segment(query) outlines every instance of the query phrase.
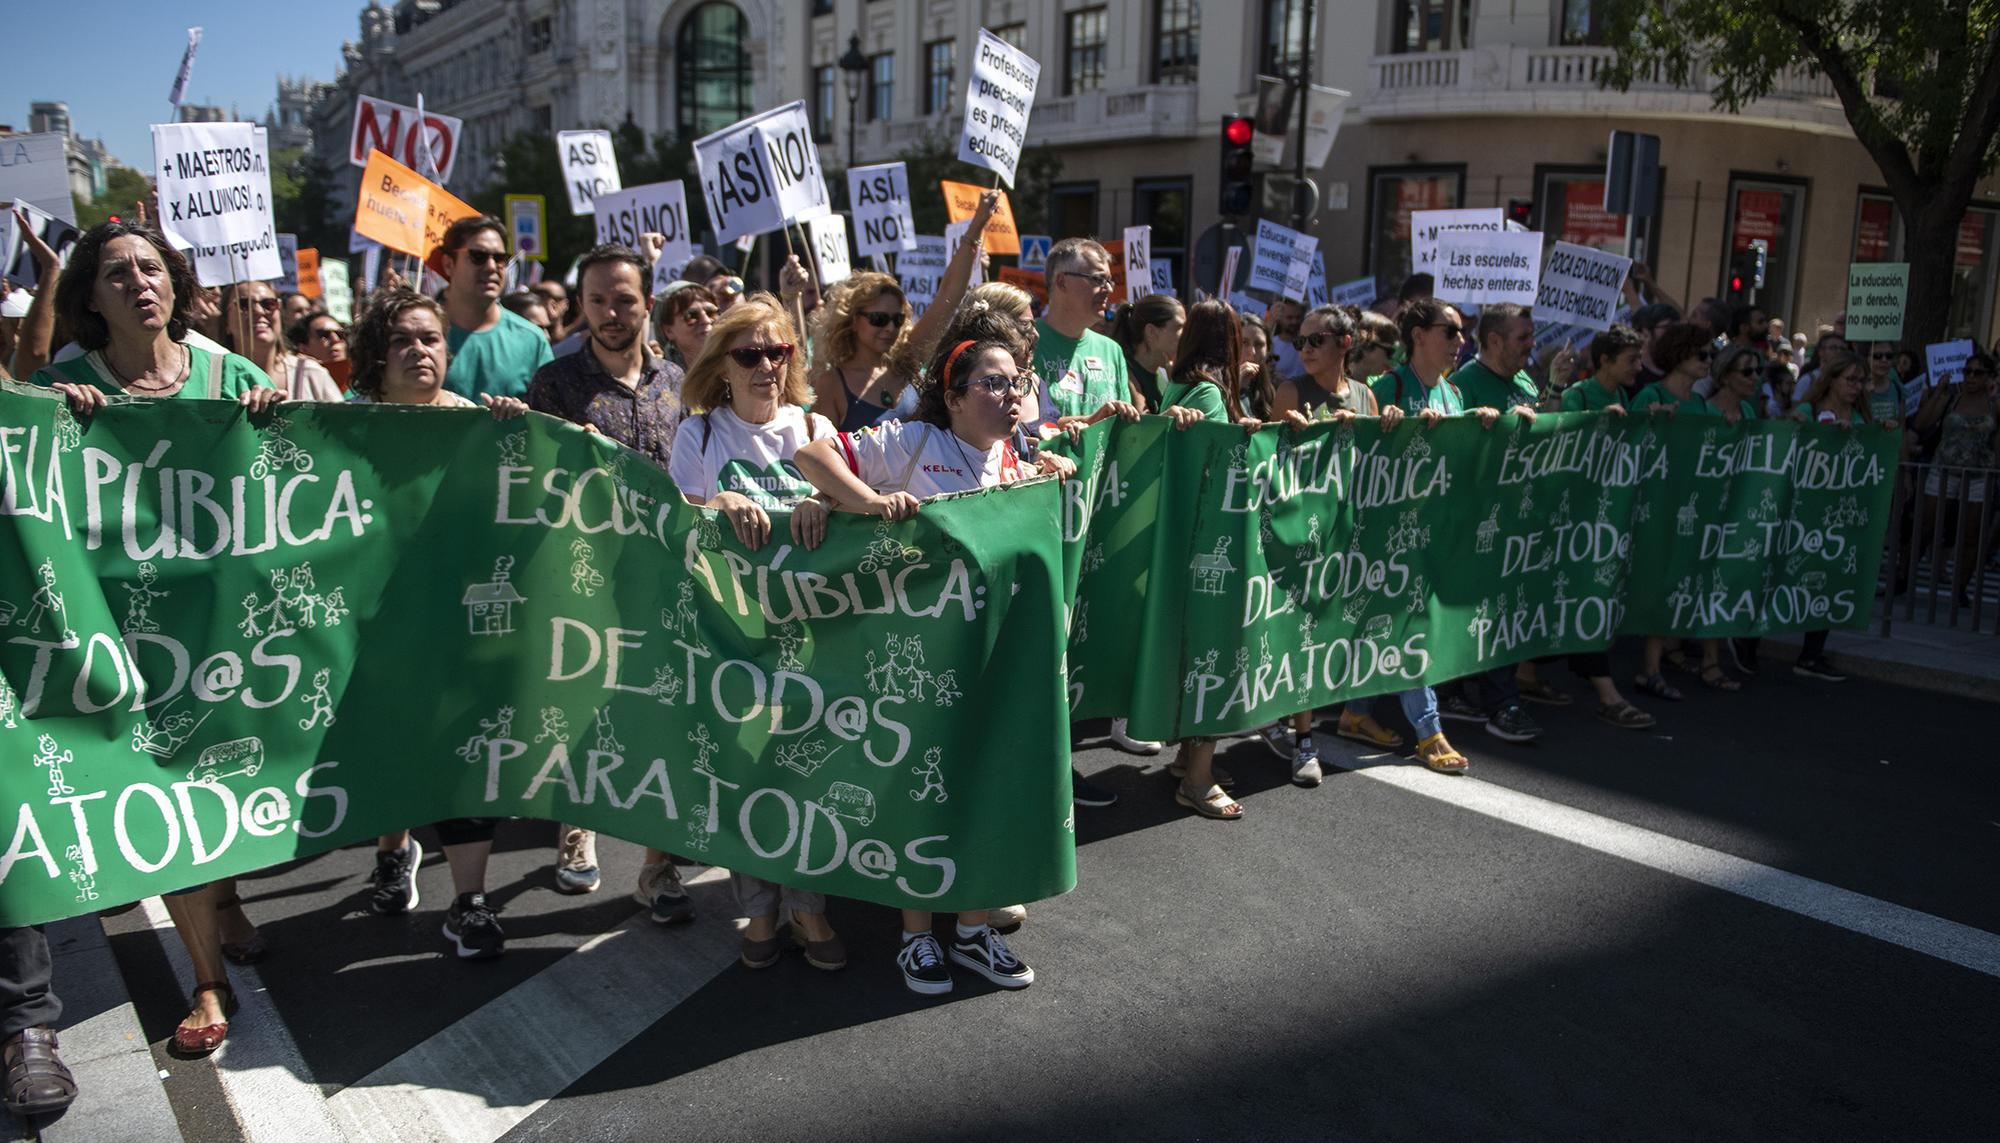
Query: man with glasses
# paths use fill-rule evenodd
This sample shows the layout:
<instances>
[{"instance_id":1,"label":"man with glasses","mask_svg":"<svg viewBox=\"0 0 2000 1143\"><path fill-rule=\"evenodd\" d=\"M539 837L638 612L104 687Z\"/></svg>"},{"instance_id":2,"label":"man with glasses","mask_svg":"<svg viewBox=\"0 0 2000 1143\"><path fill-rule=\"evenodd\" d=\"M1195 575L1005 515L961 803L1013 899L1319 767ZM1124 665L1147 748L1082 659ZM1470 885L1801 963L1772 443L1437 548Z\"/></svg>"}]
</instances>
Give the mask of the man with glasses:
<instances>
[{"instance_id":1,"label":"man with glasses","mask_svg":"<svg viewBox=\"0 0 2000 1143\"><path fill-rule=\"evenodd\" d=\"M571 315L568 292L564 283L559 280L544 280L530 286L528 292L533 293L542 303L547 314L551 341L560 340L568 331L568 323Z\"/></svg>"},{"instance_id":2,"label":"man with glasses","mask_svg":"<svg viewBox=\"0 0 2000 1143\"><path fill-rule=\"evenodd\" d=\"M1427 295L1401 302L1396 319L1406 352L1406 362L1369 382L1380 406L1398 406L1408 414L1416 414L1428 409L1452 416L1467 411L1461 394L1448 378L1463 338L1463 318L1454 307Z\"/></svg>"},{"instance_id":3,"label":"man with glasses","mask_svg":"<svg viewBox=\"0 0 2000 1143\"><path fill-rule=\"evenodd\" d=\"M320 363L345 392L348 384L350 364L348 358L345 326L325 311L312 311L286 331L292 346L304 355Z\"/></svg>"},{"instance_id":4,"label":"man with glasses","mask_svg":"<svg viewBox=\"0 0 2000 1143\"><path fill-rule=\"evenodd\" d=\"M505 226L493 216L477 216L458 220L447 229L440 245L447 285L440 298L450 322L447 339L451 356L445 379L445 388L473 400L486 393L496 397L521 397L538 368L552 360L551 348L546 333L500 305L508 252Z\"/></svg>"}]
</instances>

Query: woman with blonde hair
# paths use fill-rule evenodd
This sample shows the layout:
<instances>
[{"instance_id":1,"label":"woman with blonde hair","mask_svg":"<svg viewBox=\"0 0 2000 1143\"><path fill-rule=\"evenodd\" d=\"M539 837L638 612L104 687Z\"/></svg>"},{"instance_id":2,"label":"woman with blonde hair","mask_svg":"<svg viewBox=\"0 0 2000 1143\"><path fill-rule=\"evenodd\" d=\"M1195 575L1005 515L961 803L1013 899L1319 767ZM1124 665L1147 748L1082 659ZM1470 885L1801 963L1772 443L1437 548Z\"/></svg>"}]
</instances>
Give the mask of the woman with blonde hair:
<instances>
[{"instance_id":1,"label":"woman with blonde hair","mask_svg":"<svg viewBox=\"0 0 2000 1143\"><path fill-rule=\"evenodd\" d=\"M224 318L222 345L254 363L276 386L287 389L296 401L339 402L345 398L332 376L320 362L294 350L283 333L280 298L268 281L248 281L225 286L221 301Z\"/></svg>"}]
</instances>

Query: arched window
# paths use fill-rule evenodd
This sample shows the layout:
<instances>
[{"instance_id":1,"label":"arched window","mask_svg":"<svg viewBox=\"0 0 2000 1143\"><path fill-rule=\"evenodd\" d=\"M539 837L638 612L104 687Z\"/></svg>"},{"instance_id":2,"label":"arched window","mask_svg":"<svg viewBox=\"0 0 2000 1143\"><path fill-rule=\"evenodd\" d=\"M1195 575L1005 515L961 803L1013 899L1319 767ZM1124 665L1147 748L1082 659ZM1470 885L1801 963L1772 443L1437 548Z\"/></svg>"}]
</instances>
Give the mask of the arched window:
<instances>
[{"instance_id":1,"label":"arched window","mask_svg":"<svg viewBox=\"0 0 2000 1143\"><path fill-rule=\"evenodd\" d=\"M734 4L713 1L696 7L681 25L677 35L677 129L681 139L699 138L747 117L751 114L752 93L751 60L747 49L748 29L746 20Z\"/></svg>"}]
</instances>

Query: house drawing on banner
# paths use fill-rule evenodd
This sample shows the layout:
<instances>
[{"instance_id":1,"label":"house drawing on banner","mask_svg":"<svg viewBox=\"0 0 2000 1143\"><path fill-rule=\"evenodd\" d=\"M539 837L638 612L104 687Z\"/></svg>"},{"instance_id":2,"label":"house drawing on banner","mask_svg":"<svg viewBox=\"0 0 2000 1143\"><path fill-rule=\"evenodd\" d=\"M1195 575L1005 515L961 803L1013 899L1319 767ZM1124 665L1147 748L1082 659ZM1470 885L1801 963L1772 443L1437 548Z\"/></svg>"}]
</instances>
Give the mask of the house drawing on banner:
<instances>
[{"instance_id":1,"label":"house drawing on banner","mask_svg":"<svg viewBox=\"0 0 2000 1143\"><path fill-rule=\"evenodd\" d=\"M1212 553L1197 553L1189 565L1193 575L1193 591L1203 594L1216 595L1225 594L1227 574L1238 569L1228 560L1226 554L1232 538L1225 536L1217 539Z\"/></svg>"},{"instance_id":2,"label":"house drawing on banner","mask_svg":"<svg viewBox=\"0 0 2000 1143\"><path fill-rule=\"evenodd\" d=\"M492 576L489 582L471 584L465 591L462 601L467 610L469 632L474 635L507 635L513 632L513 607L526 600L511 586L510 575L513 557L503 556L496 559Z\"/></svg>"}]
</instances>

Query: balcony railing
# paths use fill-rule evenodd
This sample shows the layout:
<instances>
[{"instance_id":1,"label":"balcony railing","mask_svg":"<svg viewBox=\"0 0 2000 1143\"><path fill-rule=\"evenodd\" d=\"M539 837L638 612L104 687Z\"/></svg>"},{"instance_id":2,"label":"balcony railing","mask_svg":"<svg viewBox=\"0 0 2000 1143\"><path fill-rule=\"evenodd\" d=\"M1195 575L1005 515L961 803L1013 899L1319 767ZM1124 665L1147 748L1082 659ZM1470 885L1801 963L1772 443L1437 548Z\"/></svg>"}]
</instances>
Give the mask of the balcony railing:
<instances>
[{"instance_id":1,"label":"balcony railing","mask_svg":"<svg viewBox=\"0 0 2000 1143\"><path fill-rule=\"evenodd\" d=\"M1198 132L1197 89L1190 85L1163 85L1133 89L1083 92L1070 96L1038 99L1030 116L1028 142L1029 146L1065 146L1077 144L1194 137ZM888 161L932 132L954 140L963 112L956 107L934 115L856 124L855 149L858 163ZM844 122L836 133L844 157L846 140Z\"/></svg>"}]
</instances>

